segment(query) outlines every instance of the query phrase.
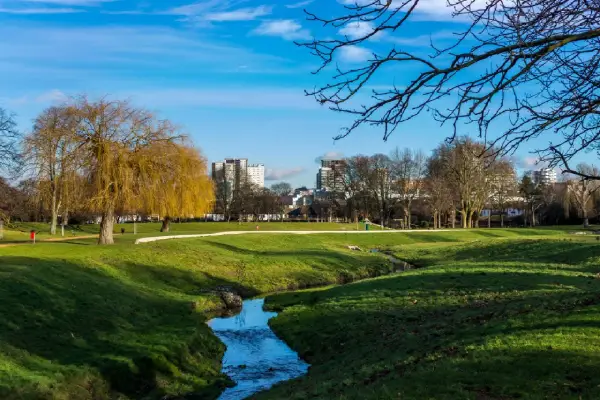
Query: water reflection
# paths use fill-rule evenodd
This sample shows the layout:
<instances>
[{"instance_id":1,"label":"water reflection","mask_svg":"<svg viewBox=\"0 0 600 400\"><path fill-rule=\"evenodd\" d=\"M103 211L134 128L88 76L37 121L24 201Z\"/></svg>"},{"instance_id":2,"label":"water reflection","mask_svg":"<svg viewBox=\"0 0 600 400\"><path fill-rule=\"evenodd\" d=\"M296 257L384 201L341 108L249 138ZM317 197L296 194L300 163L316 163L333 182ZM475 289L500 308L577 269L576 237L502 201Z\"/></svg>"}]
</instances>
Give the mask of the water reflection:
<instances>
[{"instance_id":1,"label":"water reflection","mask_svg":"<svg viewBox=\"0 0 600 400\"><path fill-rule=\"evenodd\" d=\"M227 348L223 361L223 372L236 382L236 387L226 389L219 398L223 400L243 399L257 392L268 389L276 383L299 377L307 372L309 365L300 359L297 354L275 335L268 325L268 320L278 313L263 311L264 299L244 300L241 313L235 316L224 318L216 318L207 322Z\"/></svg>"}]
</instances>

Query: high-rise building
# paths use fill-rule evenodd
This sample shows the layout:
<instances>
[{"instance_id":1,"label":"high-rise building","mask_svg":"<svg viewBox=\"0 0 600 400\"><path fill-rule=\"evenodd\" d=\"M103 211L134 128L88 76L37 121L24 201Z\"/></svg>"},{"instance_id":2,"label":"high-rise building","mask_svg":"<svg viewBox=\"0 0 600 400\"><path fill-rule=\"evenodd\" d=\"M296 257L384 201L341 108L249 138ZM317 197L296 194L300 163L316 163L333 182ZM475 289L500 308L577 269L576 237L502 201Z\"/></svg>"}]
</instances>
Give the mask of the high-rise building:
<instances>
[{"instance_id":1,"label":"high-rise building","mask_svg":"<svg viewBox=\"0 0 600 400\"><path fill-rule=\"evenodd\" d=\"M247 166L247 174L248 182L261 188L265 187L264 186L265 170L264 164L255 164Z\"/></svg>"},{"instance_id":2,"label":"high-rise building","mask_svg":"<svg viewBox=\"0 0 600 400\"><path fill-rule=\"evenodd\" d=\"M264 181L265 169L264 164L258 164L248 165L248 159L243 158L241 159L228 158L223 161L212 163L212 176L214 181L218 183L223 182L228 184L232 190L239 189L243 183L251 183L260 187L264 187Z\"/></svg>"},{"instance_id":3,"label":"high-rise building","mask_svg":"<svg viewBox=\"0 0 600 400\"><path fill-rule=\"evenodd\" d=\"M316 185L318 190L323 190L341 192L345 191L344 177L345 173L346 164L344 160L321 160L321 166L317 174L317 180Z\"/></svg>"},{"instance_id":4,"label":"high-rise building","mask_svg":"<svg viewBox=\"0 0 600 400\"><path fill-rule=\"evenodd\" d=\"M528 173L535 184L539 184L548 185L556 183L557 179L556 171L554 169L546 168L540 168L542 169L531 171Z\"/></svg>"},{"instance_id":5,"label":"high-rise building","mask_svg":"<svg viewBox=\"0 0 600 400\"><path fill-rule=\"evenodd\" d=\"M214 181L218 183L220 182L227 183L233 191L234 190L239 189L241 184L246 181L247 173L247 169L248 159L233 159L229 158L221 162L214 162L212 165L212 176Z\"/></svg>"}]
</instances>

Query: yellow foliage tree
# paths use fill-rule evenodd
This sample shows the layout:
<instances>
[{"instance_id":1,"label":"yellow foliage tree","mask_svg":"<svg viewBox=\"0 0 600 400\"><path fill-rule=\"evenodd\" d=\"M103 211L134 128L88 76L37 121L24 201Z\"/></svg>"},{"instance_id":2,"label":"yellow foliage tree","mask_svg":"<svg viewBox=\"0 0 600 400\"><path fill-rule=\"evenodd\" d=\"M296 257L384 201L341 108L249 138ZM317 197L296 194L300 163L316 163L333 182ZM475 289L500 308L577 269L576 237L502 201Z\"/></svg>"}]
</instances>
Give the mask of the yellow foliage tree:
<instances>
[{"instance_id":1,"label":"yellow foliage tree","mask_svg":"<svg viewBox=\"0 0 600 400\"><path fill-rule=\"evenodd\" d=\"M139 207L150 213L161 215L163 222L161 232L169 232L171 218L190 218L208 213L212 208L214 201L214 187L207 173L207 161L197 149L188 144L171 142L161 142L148 149L143 156L145 173L140 175L144 177L140 181Z\"/></svg>"}]
</instances>

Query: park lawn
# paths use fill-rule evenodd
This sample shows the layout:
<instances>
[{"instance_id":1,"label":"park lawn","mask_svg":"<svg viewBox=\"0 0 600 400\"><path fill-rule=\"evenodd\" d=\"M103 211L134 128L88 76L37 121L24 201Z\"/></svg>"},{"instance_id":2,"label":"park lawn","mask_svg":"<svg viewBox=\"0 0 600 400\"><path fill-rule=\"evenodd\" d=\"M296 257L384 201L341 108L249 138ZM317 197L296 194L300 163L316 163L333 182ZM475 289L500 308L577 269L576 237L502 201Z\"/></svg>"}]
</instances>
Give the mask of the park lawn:
<instances>
[{"instance_id":1,"label":"park lawn","mask_svg":"<svg viewBox=\"0 0 600 400\"><path fill-rule=\"evenodd\" d=\"M258 225L260 231L305 231L309 230L322 231L346 231L365 230L364 224L336 223L276 222L241 223L235 222L188 222L182 223L174 222L170 223L170 232L160 233L162 223L156 222L154 223L136 223L137 236L133 236L134 228L133 223L115 224L114 233L120 236L121 228L125 230L125 237L132 241L139 237L191 234L213 233L227 231L254 231ZM4 243L25 242L29 241L29 234L32 229L36 231L38 240L61 239L61 227L57 227L58 234L54 236L49 235L50 227L48 223L28 222L14 224L4 229L4 240L0 240L0 245ZM65 238L95 235L99 234L99 224L83 224L81 225L69 225L65 227ZM370 229L381 230L379 226L375 226Z\"/></svg>"},{"instance_id":2,"label":"park lawn","mask_svg":"<svg viewBox=\"0 0 600 400\"><path fill-rule=\"evenodd\" d=\"M324 234L305 236L277 235L256 235L177 240L134 246L128 238L119 236L116 246L97 247L92 238L0 248L0 399L64 399L155 398L192 392L198 393L199 398L215 398L230 381L220 373L223 346L206 326L206 311L220 306L218 299L204 291L222 285L235 286L245 297L283 290L339 283L390 273L394 266L381 254L349 251L347 245L358 245L365 249L384 246L397 249L453 243L498 241L509 242L519 238L543 238L550 241L562 234L559 230L510 230L395 233L370 235Z\"/></svg>"},{"instance_id":3,"label":"park lawn","mask_svg":"<svg viewBox=\"0 0 600 400\"><path fill-rule=\"evenodd\" d=\"M259 399L476 399L600 399L600 299L600 244L593 238L565 237L542 240L501 240L448 243L398 245L390 247L396 256L424 268L329 289L280 294L267 297L267 307L284 311L270 323L275 332L312 365L307 376L281 385L255 397Z\"/></svg>"},{"instance_id":4,"label":"park lawn","mask_svg":"<svg viewBox=\"0 0 600 400\"><path fill-rule=\"evenodd\" d=\"M253 222L247 223L227 222L189 222L183 223L171 222L170 227L170 232L160 233L161 223L137 223L137 235L133 234L134 230L133 223L115 224L114 232L117 239L133 242L140 237L178 235L212 233L231 231L255 231L257 226L262 231L364 231L366 226L362 223L357 224L351 223L329 223L285 222ZM28 242L30 230L36 230L38 241L62 239L60 225L57 229L58 234L54 236L49 235L49 224L43 223L18 223L9 227L4 228L4 240L0 240L0 245L5 244ZM519 235L528 235L532 232L546 231L557 232L584 231L581 227L571 226L562 226L558 227L541 227L534 230L518 228L512 229L494 229L490 230L492 236L502 236L506 234L496 232L529 232L509 234L508 237ZM99 224L84 224L82 225L70 225L65 227L65 239L99 234ZM373 225L369 228L376 231L381 230L379 226ZM121 229L125 229L125 234L121 236ZM484 230L477 230L484 233Z\"/></svg>"}]
</instances>

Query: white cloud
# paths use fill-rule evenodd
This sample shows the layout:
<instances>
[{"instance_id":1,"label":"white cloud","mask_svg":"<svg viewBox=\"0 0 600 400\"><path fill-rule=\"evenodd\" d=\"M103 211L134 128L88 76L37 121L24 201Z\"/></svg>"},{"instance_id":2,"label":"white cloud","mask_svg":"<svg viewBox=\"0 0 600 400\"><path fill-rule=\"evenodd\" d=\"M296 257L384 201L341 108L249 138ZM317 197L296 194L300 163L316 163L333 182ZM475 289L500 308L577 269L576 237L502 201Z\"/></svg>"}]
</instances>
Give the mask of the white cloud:
<instances>
[{"instance_id":1,"label":"white cloud","mask_svg":"<svg viewBox=\"0 0 600 400\"><path fill-rule=\"evenodd\" d=\"M387 41L405 46L414 47L428 47L432 43L435 45L445 41L452 40L457 40L460 36L457 35L450 31L442 30L443 31L432 32L431 34L414 36L412 37L404 37L386 36ZM470 38L466 38L467 41Z\"/></svg>"},{"instance_id":2,"label":"white cloud","mask_svg":"<svg viewBox=\"0 0 600 400\"><path fill-rule=\"evenodd\" d=\"M40 103L60 103L68 100L68 96L63 92L57 89L55 89L50 91L43 93L39 95L35 98L35 102Z\"/></svg>"},{"instance_id":3,"label":"white cloud","mask_svg":"<svg viewBox=\"0 0 600 400\"><path fill-rule=\"evenodd\" d=\"M38 79L51 82L52 87L62 86L66 78L74 84L79 81L86 88L94 85L97 81L112 76L130 77L139 75L139 71L152 67L178 72L185 68L188 74L193 71L200 75L216 71L232 71L242 64L248 66L247 70L256 71L266 67L271 69L284 70L293 66L285 58L257 52L245 47L233 45L207 37L196 32L192 36L188 31L149 26L128 26L84 27L61 28L32 24L0 25L0 37L12 38L3 42L0 54L0 75L16 77L34 76ZM185 60L184 68L180 60Z\"/></svg>"},{"instance_id":4,"label":"white cloud","mask_svg":"<svg viewBox=\"0 0 600 400\"><path fill-rule=\"evenodd\" d=\"M62 14L83 12L83 9L65 8L52 8L42 7L40 8L0 8L0 13L10 14L25 15L48 14Z\"/></svg>"},{"instance_id":5,"label":"white cloud","mask_svg":"<svg viewBox=\"0 0 600 400\"><path fill-rule=\"evenodd\" d=\"M270 15L273 7L267 6L260 6L253 8L244 8L230 11L218 12L213 12L205 14L205 19L208 21L247 21L254 20L258 18L263 16Z\"/></svg>"},{"instance_id":6,"label":"white cloud","mask_svg":"<svg viewBox=\"0 0 600 400\"><path fill-rule=\"evenodd\" d=\"M228 87L193 89L195 88L155 89L124 91L120 93L115 93L116 96L130 98L134 101L138 101L148 107L161 109L171 107L197 107L208 108L212 107L234 109L275 109L308 110L321 110L320 106L311 98L305 96L302 88L290 88L264 87Z\"/></svg>"},{"instance_id":7,"label":"white cloud","mask_svg":"<svg viewBox=\"0 0 600 400\"><path fill-rule=\"evenodd\" d=\"M83 7L98 6L103 3L117 1L119 0L16 0L10 1L10 0L2 3L3 5L0 9L0 13L23 15L50 14L63 14L85 12Z\"/></svg>"},{"instance_id":8,"label":"white cloud","mask_svg":"<svg viewBox=\"0 0 600 400\"><path fill-rule=\"evenodd\" d=\"M304 172L306 168L299 167L294 168L284 169L268 168L265 173L265 180L270 181L275 181L284 179L292 177L300 174Z\"/></svg>"},{"instance_id":9,"label":"white cloud","mask_svg":"<svg viewBox=\"0 0 600 400\"><path fill-rule=\"evenodd\" d=\"M163 13L164 14L177 15L185 17L184 21L207 24L211 22L238 21L246 21L255 20L261 17L266 16L271 14L273 6L262 5L254 7L234 8L241 2L235 2L232 0L208 0L202 2L194 3L173 8Z\"/></svg>"},{"instance_id":10,"label":"white cloud","mask_svg":"<svg viewBox=\"0 0 600 400\"><path fill-rule=\"evenodd\" d=\"M334 151L329 151L324 154L319 156L315 158L315 163L320 164L322 160L337 160L344 159L345 157L343 153Z\"/></svg>"},{"instance_id":11,"label":"white cloud","mask_svg":"<svg viewBox=\"0 0 600 400\"><path fill-rule=\"evenodd\" d=\"M306 39L310 37L310 32L302 27L300 24L293 20L280 20L266 21L262 23L254 30L250 33L263 36L276 36L281 37L286 40Z\"/></svg>"},{"instance_id":12,"label":"white cloud","mask_svg":"<svg viewBox=\"0 0 600 400\"><path fill-rule=\"evenodd\" d=\"M287 5L286 4L286 8L292 9L301 8L309 5L313 3L316 0L307 0L305 1L300 1L300 2Z\"/></svg>"},{"instance_id":13,"label":"white cloud","mask_svg":"<svg viewBox=\"0 0 600 400\"><path fill-rule=\"evenodd\" d=\"M9 97L0 98L0 101L12 105L16 105L39 104L44 105L57 104L66 101L69 97L64 93L58 89L54 89L49 91L36 94L27 93L15 98L7 98Z\"/></svg>"},{"instance_id":14,"label":"white cloud","mask_svg":"<svg viewBox=\"0 0 600 400\"><path fill-rule=\"evenodd\" d=\"M102 3L106 3L113 2L119 0L23 0L23 2L32 3L39 3L51 5L66 6L96 6Z\"/></svg>"},{"instance_id":15,"label":"white cloud","mask_svg":"<svg viewBox=\"0 0 600 400\"><path fill-rule=\"evenodd\" d=\"M447 0L420 0L411 17L413 20L428 21L446 21L453 20L464 21L465 17L461 16L457 17L453 16L454 7L449 5ZM410 1L402 0L391 0L391 9L401 8L406 12L414 4L414 0ZM348 6L355 6L353 5L366 6L371 4L374 0L338 0L339 3ZM485 7L487 0L473 0L470 7L478 8ZM389 0L379 0L379 5L386 5Z\"/></svg>"},{"instance_id":16,"label":"white cloud","mask_svg":"<svg viewBox=\"0 0 600 400\"><path fill-rule=\"evenodd\" d=\"M350 45L352 46L344 46L339 49L339 55L341 60L350 63L355 63L367 61L372 55L371 51L363 47Z\"/></svg>"},{"instance_id":17,"label":"white cloud","mask_svg":"<svg viewBox=\"0 0 600 400\"><path fill-rule=\"evenodd\" d=\"M355 21L347 24L339 30L339 33L347 37L352 40L364 37L372 33L375 29L374 25L370 22L366 21ZM373 36L379 36L378 34Z\"/></svg>"}]
</instances>

